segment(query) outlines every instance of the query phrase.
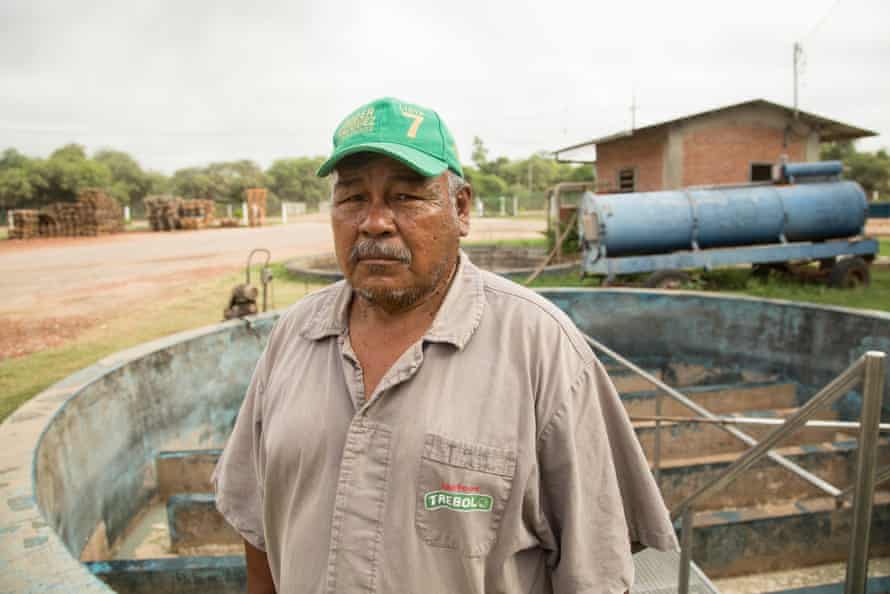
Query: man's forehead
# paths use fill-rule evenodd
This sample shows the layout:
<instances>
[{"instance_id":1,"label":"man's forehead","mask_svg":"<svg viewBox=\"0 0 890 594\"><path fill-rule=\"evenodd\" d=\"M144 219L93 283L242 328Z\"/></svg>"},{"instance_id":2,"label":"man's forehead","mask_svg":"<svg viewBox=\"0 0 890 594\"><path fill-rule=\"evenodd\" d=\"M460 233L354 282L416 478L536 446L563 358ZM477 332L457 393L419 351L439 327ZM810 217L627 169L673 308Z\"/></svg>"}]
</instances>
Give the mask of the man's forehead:
<instances>
[{"instance_id":1,"label":"man's forehead","mask_svg":"<svg viewBox=\"0 0 890 594\"><path fill-rule=\"evenodd\" d=\"M337 174L337 184L356 180L371 172L377 172L388 175L396 180L420 183L431 181L436 178L428 178L402 163L385 155L369 152L362 152L343 158L334 169Z\"/></svg>"}]
</instances>

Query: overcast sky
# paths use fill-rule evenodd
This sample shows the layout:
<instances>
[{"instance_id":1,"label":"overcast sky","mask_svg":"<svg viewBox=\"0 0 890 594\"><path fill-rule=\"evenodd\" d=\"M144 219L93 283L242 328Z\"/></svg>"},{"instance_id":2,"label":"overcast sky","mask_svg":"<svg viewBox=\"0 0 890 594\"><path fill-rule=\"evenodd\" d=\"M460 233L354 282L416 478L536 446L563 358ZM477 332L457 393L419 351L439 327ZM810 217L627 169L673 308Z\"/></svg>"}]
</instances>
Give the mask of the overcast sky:
<instances>
[{"instance_id":1,"label":"overcast sky","mask_svg":"<svg viewBox=\"0 0 890 594\"><path fill-rule=\"evenodd\" d=\"M800 108L880 133L880 137L859 142L867 150L890 145L890 0L609 1L469 2L322 1L252 2L236 1L0 0L0 150L12 146L30 155L44 156L67 142L83 143L91 152L106 146L128 151L145 166L166 172L219 160L252 159L266 166L275 158L328 153L332 130L351 109L386 94L437 109L455 134L464 161L468 163L473 135L481 137L494 155L521 157L629 128L632 90L636 89L638 126L754 98L792 104L792 43L801 40L806 58L800 91Z\"/></svg>"}]
</instances>

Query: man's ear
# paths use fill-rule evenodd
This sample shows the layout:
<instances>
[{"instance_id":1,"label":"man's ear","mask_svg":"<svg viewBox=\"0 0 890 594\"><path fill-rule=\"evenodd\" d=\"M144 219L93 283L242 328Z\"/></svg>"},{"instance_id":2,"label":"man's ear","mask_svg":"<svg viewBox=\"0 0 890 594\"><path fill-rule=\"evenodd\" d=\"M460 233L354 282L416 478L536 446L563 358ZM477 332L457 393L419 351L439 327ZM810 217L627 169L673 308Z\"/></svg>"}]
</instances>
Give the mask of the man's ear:
<instances>
[{"instance_id":1,"label":"man's ear","mask_svg":"<svg viewBox=\"0 0 890 594\"><path fill-rule=\"evenodd\" d=\"M457 213L459 224L460 237L464 237L468 235L470 228L470 214L474 193L472 188L468 182L457 192L455 200L455 206Z\"/></svg>"}]
</instances>

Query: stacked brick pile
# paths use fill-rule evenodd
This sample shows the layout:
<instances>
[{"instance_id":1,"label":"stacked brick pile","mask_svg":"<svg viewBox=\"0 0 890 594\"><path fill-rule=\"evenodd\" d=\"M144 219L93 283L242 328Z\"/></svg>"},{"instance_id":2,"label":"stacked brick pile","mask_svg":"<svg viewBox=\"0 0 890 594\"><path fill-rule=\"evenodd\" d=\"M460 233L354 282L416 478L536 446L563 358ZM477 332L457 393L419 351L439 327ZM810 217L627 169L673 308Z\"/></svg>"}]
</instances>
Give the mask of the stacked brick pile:
<instances>
[{"instance_id":1,"label":"stacked brick pile","mask_svg":"<svg viewBox=\"0 0 890 594\"><path fill-rule=\"evenodd\" d=\"M151 196L144 199L148 220L153 231L167 231L177 229L185 229L192 230L212 226L215 222L215 204L214 200L193 199L185 200L179 197L163 196Z\"/></svg>"},{"instance_id":2,"label":"stacked brick pile","mask_svg":"<svg viewBox=\"0 0 890 594\"><path fill-rule=\"evenodd\" d=\"M180 225L184 229L198 229L213 225L215 218L215 202L211 200L192 199L194 200L185 200L180 203L179 208Z\"/></svg>"},{"instance_id":3,"label":"stacked brick pile","mask_svg":"<svg viewBox=\"0 0 890 594\"><path fill-rule=\"evenodd\" d=\"M267 200L267 190L263 188L252 188L246 190L248 217L248 223L250 227L261 226L265 224Z\"/></svg>"},{"instance_id":4,"label":"stacked brick pile","mask_svg":"<svg viewBox=\"0 0 890 594\"><path fill-rule=\"evenodd\" d=\"M179 225L179 207L181 199L168 196L147 196L143 201L145 205L147 217L152 231L168 231L180 228Z\"/></svg>"},{"instance_id":5,"label":"stacked brick pile","mask_svg":"<svg viewBox=\"0 0 890 594\"><path fill-rule=\"evenodd\" d=\"M100 190L96 189L86 189L81 192L78 198L78 204L80 208L80 219L76 235L90 236L120 232L124 230L123 210L117 201Z\"/></svg>"},{"instance_id":6,"label":"stacked brick pile","mask_svg":"<svg viewBox=\"0 0 890 594\"><path fill-rule=\"evenodd\" d=\"M44 234L41 236L73 236L77 235L77 231L81 216L81 209L78 203L53 203L43 209L45 220L51 221L51 224L44 224Z\"/></svg>"},{"instance_id":7,"label":"stacked brick pile","mask_svg":"<svg viewBox=\"0 0 890 594\"><path fill-rule=\"evenodd\" d=\"M81 192L75 203L61 202L54 203L38 211L29 210L23 211L15 211L13 215L13 229L10 236L14 238L94 236L122 231L124 226L122 209L114 199L97 189L86 189Z\"/></svg>"},{"instance_id":8,"label":"stacked brick pile","mask_svg":"<svg viewBox=\"0 0 890 594\"><path fill-rule=\"evenodd\" d=\"M12 210L13 226L9 233L9 239L31 239L39 236L39 211L35 210L23 210Z\"/></svg>"},{"instance_id":9,"label":"stacked brick pile","mask_svg":"<svg viewBox=\"0 0 890 594\"><path fill-rule=\"evenodd\" d=\"M38 217L38 221L39 237L52 237L59 236L60 234L57 222L53 217L45 212L39 212Z\"/></svg>"}]
</instances>

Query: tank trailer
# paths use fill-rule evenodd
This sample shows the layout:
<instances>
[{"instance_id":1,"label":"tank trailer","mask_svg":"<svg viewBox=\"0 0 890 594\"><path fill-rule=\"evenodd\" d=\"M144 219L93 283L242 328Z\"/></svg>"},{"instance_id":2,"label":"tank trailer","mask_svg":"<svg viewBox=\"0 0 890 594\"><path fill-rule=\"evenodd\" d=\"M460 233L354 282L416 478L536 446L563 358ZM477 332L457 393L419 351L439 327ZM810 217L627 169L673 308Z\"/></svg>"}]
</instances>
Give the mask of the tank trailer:
<instances>
[{"instance_id":1,"label":"tank trailer","mask_svg":"<svg viewBox=\"0 0 890 594\"><path fill-rule=\"evenodd\" d=\"M645 282L646 287L669 288L690 280L685 270L724 267L749 264L757 271L786 270L792 265L819 264L817 275L836 287L853 287L869 284L869 266L879 251L878 241L863 236L868 209L865 193L857 183L840 179L842 164L836 161L808 163L785 163L774 167L773 181L729 186L695 187L669 191L611 194L584 193L579 208L578 222L582 248L582 275L605 276L608 285L622 275L651 273Z\"/></svg>"}]
</instances>

